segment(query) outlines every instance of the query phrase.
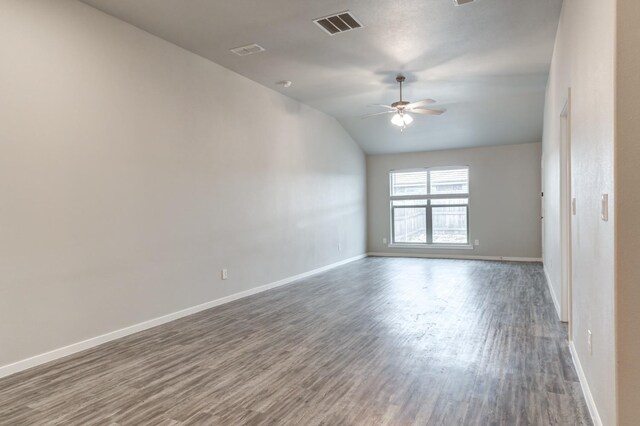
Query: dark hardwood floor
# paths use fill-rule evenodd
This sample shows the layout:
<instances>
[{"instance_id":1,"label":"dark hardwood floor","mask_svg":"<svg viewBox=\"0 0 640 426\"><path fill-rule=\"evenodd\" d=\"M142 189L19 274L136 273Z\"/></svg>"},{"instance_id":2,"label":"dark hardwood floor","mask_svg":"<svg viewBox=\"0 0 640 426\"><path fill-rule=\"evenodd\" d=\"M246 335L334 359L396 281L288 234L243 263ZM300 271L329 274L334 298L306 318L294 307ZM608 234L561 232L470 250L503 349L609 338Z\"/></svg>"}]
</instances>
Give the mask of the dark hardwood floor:
<instances>
[{"instance_id":1,"label":"dark hardwood floor","mask_svg":"<svg viewBox=\"0 0 640 426\"><path fill-rule=\"evenodd\" d=\"M171 425L192 424L215 425L273 424L290 425L571 425L591 424L568 348L566 328L557 319L540 265L476 261L387 258L367 258L287 286L225 305L100 346L88 351L0 380L0 425Z\"/></svg>"}]
</instances>

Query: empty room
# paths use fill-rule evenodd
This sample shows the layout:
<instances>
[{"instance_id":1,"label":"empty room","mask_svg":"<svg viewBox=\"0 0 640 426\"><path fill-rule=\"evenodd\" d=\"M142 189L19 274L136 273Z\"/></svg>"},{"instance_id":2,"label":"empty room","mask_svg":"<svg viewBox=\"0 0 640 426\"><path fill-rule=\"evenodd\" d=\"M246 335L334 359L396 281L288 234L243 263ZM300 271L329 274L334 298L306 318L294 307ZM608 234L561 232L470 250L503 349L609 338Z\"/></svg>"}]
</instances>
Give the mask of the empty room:
<instances>
[{"instance_id":1,"label":"empty room","mask_svg":"<svg viewBox=\"0 0 640 426\"><path fill-rule=\"evenodd\" d=\"M640 422L640 245L640 3L636 0L189 0L0 0L0 425L478 425L576 425L637 426Z\"/></svg>"}]
</instances>

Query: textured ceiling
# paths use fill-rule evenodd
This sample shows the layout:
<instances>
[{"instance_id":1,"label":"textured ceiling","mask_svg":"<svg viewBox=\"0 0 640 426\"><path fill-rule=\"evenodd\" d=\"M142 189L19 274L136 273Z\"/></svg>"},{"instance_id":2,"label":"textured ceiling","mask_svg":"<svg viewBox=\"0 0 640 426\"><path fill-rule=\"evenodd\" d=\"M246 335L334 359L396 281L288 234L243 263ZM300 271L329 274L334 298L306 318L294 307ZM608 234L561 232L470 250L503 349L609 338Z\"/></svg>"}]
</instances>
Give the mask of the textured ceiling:
<instances>
[{"instance_id":1,"label":"textured ceiling","mask_svg":"<svg viewBox=\"0 0 640 426\"><path fill-rule=\"evenodd\" d=\"M404 152L503 144L536 142L541 141L545 87L562 0L481 0L456 8L451 0L248 0L82 0L90 5L213 61L251 79L336 117L368 154ZM389 122L390 115L363 119L359 116L377 111L368 104L396 102L398 96L395 76L399 73L406 75L405 99L432 98L448 112L441 116L420 116L402 133ZM349 9L364 25L362 29L330 36L314 25L312 19ZM255 42L266 48L265 52L243 57L232 54L228 49ZM286 89L275 84L282 80L293 80L293 86Z\"/></svg>"}]
</instances>

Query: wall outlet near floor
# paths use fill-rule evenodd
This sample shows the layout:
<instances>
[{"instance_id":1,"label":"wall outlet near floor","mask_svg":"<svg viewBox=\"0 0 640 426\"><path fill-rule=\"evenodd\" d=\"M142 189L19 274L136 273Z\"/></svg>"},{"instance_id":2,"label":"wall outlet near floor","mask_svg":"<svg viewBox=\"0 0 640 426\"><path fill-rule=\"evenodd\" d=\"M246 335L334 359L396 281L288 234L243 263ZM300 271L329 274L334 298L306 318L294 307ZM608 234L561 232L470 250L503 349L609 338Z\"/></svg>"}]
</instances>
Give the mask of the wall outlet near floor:
<instances>
[{"instance_id":1,"label":"wall outlet near floor","mask_svg":"<svg viewBox=\"0 0 640 426\"><path fill-rule=\"evenodd\" d=\"M223 280L227 280L228 278L228 270L226 269L222 269L221 272L221 279Z\"/></svg>"},{"instance_id":2,"label":"wall outlet near floor","mask_svg":"<svg viewBox=\"0 0 640 426\"><path fill-rule=\"evenodd\" d=\"M477 238L474 242L474 246L479 246L480 244L480 242Z\"/></svg>"},{"instance_id":3,"label":"wall outlet near floor","mask_svg":"<svg viewBox=\"0 0 640 426\"><path fill-rule=\"evenodd\" d=\"M587 336L588 351L589 355L592 355L592 334L591 330L587 330L588 335Z\"/></svg>"},{"instance_id":4,"label":"wall outlet near floor","mask_svg":"<svg viewBox=\"0 0 640 426\"><path fill-rule=\"evenodd\" d=\"M340 243L338 243L338 251L341 251L342 249L342 247Z\"/></svg>"},{"instance_id":5,"label":"wall outlet near floor","mask_svg":"<svg viewBox=\"0 0 640 426\"><path fill-rule=\"evenodd\" d=\"M387 244L387 238L383 238L382 240L383 244Z\"/></svg>"}]
</instances>

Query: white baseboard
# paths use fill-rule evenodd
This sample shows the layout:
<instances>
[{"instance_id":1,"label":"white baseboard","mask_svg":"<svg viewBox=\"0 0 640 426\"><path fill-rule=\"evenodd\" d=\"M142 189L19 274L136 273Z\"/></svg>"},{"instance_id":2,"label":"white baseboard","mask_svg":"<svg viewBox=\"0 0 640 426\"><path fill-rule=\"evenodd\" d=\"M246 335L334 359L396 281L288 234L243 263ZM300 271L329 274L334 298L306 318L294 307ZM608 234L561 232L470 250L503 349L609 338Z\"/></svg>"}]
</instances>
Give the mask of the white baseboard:
<instances>
[{"instance_id":1,"label":"white baseboard","mask_svg":"<svg viewBox=\"0 0 640 426\"><path fill-rule=\"evenodd\" d=\"M397 257L420 258L447 259L478 260L502 261L521 262L541 262L542 258L516 257L490 256L486 256L446 254L411 253L392 253L370 252L369 251L368 256L373 257Z\"/></svg>"},{"instance_id":2,"label":"white baseboard","mask_svg":"<svg viewBox=\"0 0 640 426\"><path fill-rule=\"evenodd\" d=\"M0 367L0 378L8 376L48 362L56 360L108 342L197 313L208 309L281 286L346 264L367 257L367 255L363 254L280 280L198 305L133 325L95 337L60 348Z\"/></svg>"},{"instance_id":3,"label":"white baseboard","mask_svg":"<svg viewBox=\"0 0 640 426\"><path fill-rule=\"evenodd\" d=\"M595 426L602 426L603 424L598 412L596 404L592 394L589 387L586 377L583 370L573 342L569 342L569 347L573 362L577 372L583 393L593 422Z\"/></svg>"},{"instance_id":4,"label":"white baseboard","mask_svg":"<svg viewBox=\"0 0 640 426\"><path fill-rule=\"evenodd\" d=\"M562 320L562 317L561 308L553 287L552 281L548 272L546 265L543 265L543 268L548 287L559 319Z\"/></svg>"}]
</instances>

